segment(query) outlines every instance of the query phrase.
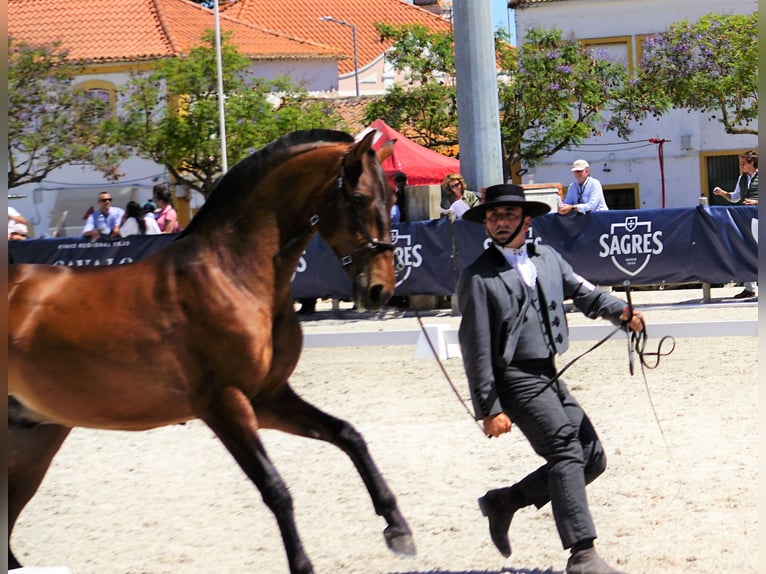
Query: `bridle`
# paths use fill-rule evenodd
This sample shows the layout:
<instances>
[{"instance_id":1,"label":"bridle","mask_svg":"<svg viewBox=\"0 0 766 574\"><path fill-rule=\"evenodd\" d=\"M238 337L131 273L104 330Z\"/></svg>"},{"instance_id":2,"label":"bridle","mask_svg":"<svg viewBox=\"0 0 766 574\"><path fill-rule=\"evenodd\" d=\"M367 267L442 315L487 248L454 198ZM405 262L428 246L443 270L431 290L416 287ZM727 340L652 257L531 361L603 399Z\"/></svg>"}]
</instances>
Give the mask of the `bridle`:
<instances>
[{"instance_id":1,"label":"bridle","mask_svg":"<svg viewBox=\"0 0 766 574\"><path fill-rule=\"evenodd\" d=\"M304 231L286 242L273 257L275 260L281 257L283 253L287 251L307 236L314 233L321 219L320 215L328 210L338 202L342 200L351 213L364 239L363 243L346 255L340 257L340 262L344 269L349 267L355 261L371 252L375 254L386 251L395 251L395 246L392 242L374 238L362 218L350 195L346 182L344 165L346 154L344 154L341 159L338 176L335 181L335 188L338 192L328 201L324 203L323 207L311 216Z\"/></svg>"}]
</instances>

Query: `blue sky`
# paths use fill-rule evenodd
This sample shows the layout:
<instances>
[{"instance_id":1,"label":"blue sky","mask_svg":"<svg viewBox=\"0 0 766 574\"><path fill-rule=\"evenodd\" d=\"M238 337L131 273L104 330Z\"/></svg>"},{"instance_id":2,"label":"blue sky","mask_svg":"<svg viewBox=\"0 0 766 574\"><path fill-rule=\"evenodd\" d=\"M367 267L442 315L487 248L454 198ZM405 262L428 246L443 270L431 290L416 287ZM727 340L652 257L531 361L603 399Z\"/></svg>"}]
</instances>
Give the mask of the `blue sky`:
<instances>
[{"instance_id":1,"label":"blue sky","mask_svg":"<svg viewBox=\"0 0 766 574\"><path fill-rule=\"evenodd\" d=\"M515 35L514 10L507 10L507 0L491 0L492 10L493 30L499 27L507 29L509 24L509 12L510 14L510 33L512 42L515 43Z\"/></svg>"}]
</instances>

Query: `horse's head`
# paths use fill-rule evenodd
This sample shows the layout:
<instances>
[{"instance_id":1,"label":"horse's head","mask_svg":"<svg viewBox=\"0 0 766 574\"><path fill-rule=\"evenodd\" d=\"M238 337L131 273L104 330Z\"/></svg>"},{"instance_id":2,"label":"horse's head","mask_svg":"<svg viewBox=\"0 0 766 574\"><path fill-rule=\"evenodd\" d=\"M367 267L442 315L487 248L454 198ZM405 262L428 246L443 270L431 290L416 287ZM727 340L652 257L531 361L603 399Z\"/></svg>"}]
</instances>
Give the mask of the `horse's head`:
<instances>
[{"instance_id":1,"label":"horse's head","mask_svg":"<svg viewBox=\"0 0 766 574\"><path fill-rule=\"evenodd\" d=\"M334 251L352 280L354 302L359 310L380 308L393 294L395 279L393 259L394 247L391 242L390 210L393 198L380 164L392 154L393 142L388 142L376 152L371 147L376 132L372 131L359 141L351 144L342 158L337 186L341 197L332 216L323 218L319 223L319 231L325 241Z\"/></svg>"}]
</instances>

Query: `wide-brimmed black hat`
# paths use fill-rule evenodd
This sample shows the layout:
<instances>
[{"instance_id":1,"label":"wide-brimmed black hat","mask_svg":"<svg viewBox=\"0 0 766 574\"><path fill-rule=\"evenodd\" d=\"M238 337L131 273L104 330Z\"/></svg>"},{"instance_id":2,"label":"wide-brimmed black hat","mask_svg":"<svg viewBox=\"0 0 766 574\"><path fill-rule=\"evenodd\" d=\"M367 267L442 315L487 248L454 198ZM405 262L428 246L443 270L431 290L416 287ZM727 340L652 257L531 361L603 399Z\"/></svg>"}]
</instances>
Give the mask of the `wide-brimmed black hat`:
<instances>
[{"instance_id":1,"label":"wide-brimmed black hat","mask_svg":"<svg viewBox=\"0 0 766 574\"><path fill-rule=\"evenodd\" d=\"M466 211L462 216L462 218L469 221L481 223L484 222L486 211L491 208L501 206L520 206L524 208L525 214L534 217L540 216L549 212L551 208L548 204L536 201L530 201L525 198L524 190L521 186L510 184L500 184L487 187L485 191L484 201L478 205Z\"/></svg>"}]
</instances>

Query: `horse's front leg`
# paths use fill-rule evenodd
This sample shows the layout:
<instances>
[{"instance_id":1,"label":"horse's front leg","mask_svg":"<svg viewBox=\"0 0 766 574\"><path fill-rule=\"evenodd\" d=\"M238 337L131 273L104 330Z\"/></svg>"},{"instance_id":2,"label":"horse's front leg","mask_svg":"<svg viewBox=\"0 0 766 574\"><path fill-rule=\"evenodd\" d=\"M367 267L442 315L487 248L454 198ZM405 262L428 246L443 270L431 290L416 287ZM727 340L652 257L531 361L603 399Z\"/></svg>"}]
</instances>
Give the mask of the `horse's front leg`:
<instances>
[{"instance_id":1,"label":"horse's front leg","mask_svg":"<svg viewBox=\"0 0 766 574\"><path fill-rule=\"evenodd\" d=\"M389 548L396 553L404 555L415 555L416 551L410 528L401 514L394 496L372 458L361 434L350 423L325 413L304 400L291 389L289 385L285 385L281 393L267 405L259 404L254 406L259 419L264 427L275 428L289 433L330 442L343 450L350 458L357 469L368 490L377 514L384 517L387 523L384 533L384 537Z\"/></svg>"},{"instance_id":2,"label":"horse's front leg","mask_svg":"<svg viewBox=\"0 0 766 574\"><path fill-rule=\"evenodd\" d=\"M9 395L8 400L8 518L8 569L21 568L21 565L11 550L10 541L15 522L26 505L37 491L52 461L71 429L57 424L38 424L25 421L23 414L24 409L16 399Z\"/></svg>"},{"instance_id":3,"label":"horse's front leg","mask_svg":"<svg viewBox=\"0 0 766 574\"><path fill-rule=\"evenodd\" d=\"M215 433L231 453L247 475L260 491L264 502L275 516L283 539L291 574L313 574L313 568L305 552L298 533L294 518L293 503L287 487L270 460L257 433L258 424L252 407L248 399L237 389L229 387L223 390L213 401L199 407L198 415Z\"/></svg>"}]
</instances>

